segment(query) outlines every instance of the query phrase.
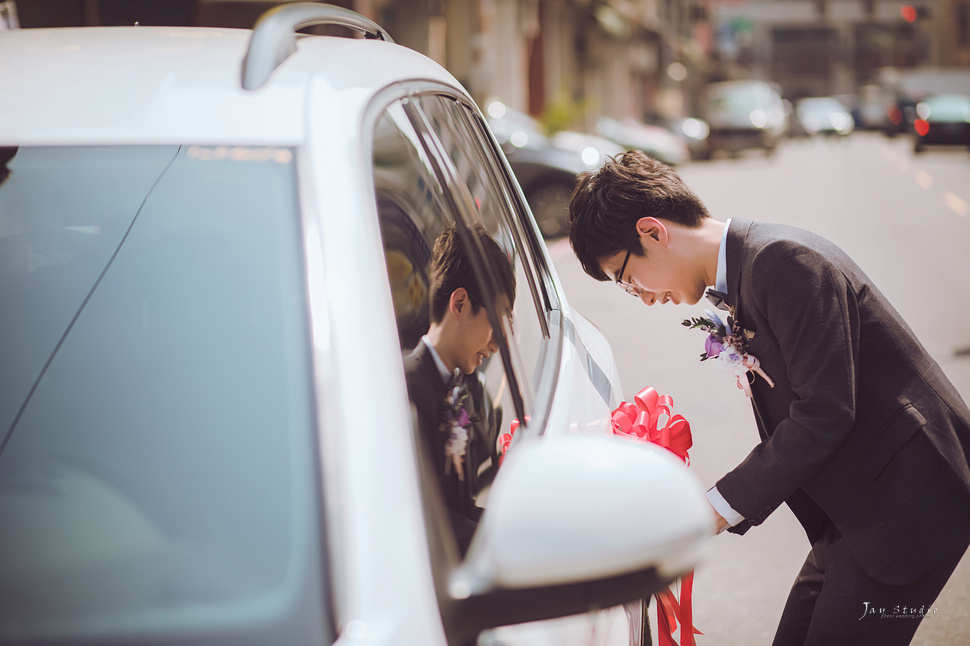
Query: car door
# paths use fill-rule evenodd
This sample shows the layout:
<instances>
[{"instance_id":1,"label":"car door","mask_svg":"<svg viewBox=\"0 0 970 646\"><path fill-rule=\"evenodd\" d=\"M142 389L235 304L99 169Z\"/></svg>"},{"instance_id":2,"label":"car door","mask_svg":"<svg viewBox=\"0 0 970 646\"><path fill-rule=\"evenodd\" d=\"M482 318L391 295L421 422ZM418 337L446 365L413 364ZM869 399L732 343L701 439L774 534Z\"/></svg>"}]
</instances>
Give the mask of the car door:
<instances>
[{"instance_id":1,"label":"car door","mask_svg":"<svg viewBox=\"0 0 970 646\"><path fill-rule=\"evenodd\" d=\"M476 504L487 509L488 486L498 470L504 449L513 451L522 437L545 434L548 429L583 429L607 418L614 394L608 377L585 348L573 322L564 316L564 299L523 198L477 109L461 97L437 86L413 89L384 108L376 125L373 150L374 182L390 288L394 304L403 358L413 351L430 326L429 300L433 279L430 268L435 240L448 226L467 233L481 226L509 257L515 273L516 295L510 317L504 312L489 312L501 349L477 370L474 379L480 384L486 422L478 438L480 460L475 464ZM641 610L638 604L629 609L613 608L574 617L504 627L482 633L479 644L619 644L640 643ZM448 573L460 563L453 534L440 526L429 531L438 548L432 547L436 580L444 586ZM480 250L472 252L483 294L493 294L499 289L494 268L484 261ZM442 505L434 485L437 473L424 477L428 506Z\"/></svg>"}]
</instances>

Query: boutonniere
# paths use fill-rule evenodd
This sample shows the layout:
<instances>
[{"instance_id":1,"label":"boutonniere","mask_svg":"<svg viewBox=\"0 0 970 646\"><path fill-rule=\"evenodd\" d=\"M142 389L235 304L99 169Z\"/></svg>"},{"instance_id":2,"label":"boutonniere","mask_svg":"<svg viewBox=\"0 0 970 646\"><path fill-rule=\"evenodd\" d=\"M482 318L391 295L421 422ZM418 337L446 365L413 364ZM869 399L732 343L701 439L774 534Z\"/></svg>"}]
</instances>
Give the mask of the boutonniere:
<instances>
[{"instance_id":1,"label":"boutonniere","mask_svg":"<svg viewBox=\"0 0 970 646\"><path fill-rule=\"evenodd\" d=\"M449 434L444 448L446 457L445 470L446 475L450 474L453 467L460 481L464 481L463 459L466 452L469 434L468 428L475 420L468 412L465 406L469 398L470 393L456 385L449 392L446 398L446 404L442 429Z\"/></svg>"},{"instance_id":2,"label":"boutonniere","mask_svg":"<svg viewBox=\"0 0 970 646\"><path fill-rule=\"evenodd\" d=\"M735 321L733 307L725 324L718 316L713 310L705 310L705 317L697 317L683 320L682 325L691 329L697 328L709 333L705 345L705 352L700 355L701 362L713 358L717 359L719 365L727 372L736 377L738 387L743 390L748 397L752 396L748 374L759 375L773 388L775 384L761 368L759 360L747 351L747 341L754 337L754 333L743 328Z\"/></svg>"}]
</instances>

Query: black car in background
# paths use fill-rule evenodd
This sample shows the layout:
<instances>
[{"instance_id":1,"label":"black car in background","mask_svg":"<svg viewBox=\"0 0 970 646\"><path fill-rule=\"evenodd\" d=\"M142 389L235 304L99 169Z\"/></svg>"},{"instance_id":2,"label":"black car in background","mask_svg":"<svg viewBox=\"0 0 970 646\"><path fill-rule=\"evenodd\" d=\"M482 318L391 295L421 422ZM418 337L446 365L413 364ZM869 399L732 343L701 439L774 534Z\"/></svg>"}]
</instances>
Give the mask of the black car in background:
<instances>
[{"instance_id":1,"label":"black car in background","mask_svg":"<svg viewBox=\"0 0 970 646\"><path fill-rule=\"evenodd\" d=\"M924 151L928 145L947 145L970 146L970 95L958 94L935 94L927 97L915 107L916 117L913 124L914 144L914 152L919 153Z\"/></svg>"},{"instance_id":2,"label":"black car in background","mask_svg":"<svg viewBox=\"0 0 970 646\"><path fill-rule=\"evenodd\" d=\"M555 138L546 135L540 122L528 115L509 107L498 99L486 102L485 111L489 126L502 148L526 198L543 237L554 238L567 234L568 224L568 204L578 174L600 167L608 156L622 151L612 143L584 133L560 132Z\"/></svg>"},{"instance_id":3,"label":"black car in background","mask_svg":"<svg viewBox=\"0 0 970 646\"><path fill-rule=\"evenodd\" d=\"M917 117L916 110L918 100L909 92L901 90L896 92L895 99L887 106L887 117L883 124L883 133L890 137L901 134L912 132Z\"/></svg>"}]
</instances>

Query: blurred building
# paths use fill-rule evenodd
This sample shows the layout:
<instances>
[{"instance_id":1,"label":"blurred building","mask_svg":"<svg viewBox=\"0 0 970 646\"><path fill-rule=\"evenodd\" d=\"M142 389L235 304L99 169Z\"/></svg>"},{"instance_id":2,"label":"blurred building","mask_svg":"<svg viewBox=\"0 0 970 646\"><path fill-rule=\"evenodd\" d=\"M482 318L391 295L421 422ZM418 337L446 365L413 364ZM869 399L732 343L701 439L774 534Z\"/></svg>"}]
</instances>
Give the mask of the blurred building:
<instances>
[{"instance_id":1,"label":"blurred building","mask_svg":"<svg viewBox=\"0 0 970 646\"><path fill-rule=\"evenodd\" d=\"M707 0L331 0L332 4L350 8L381 23L398 42L431 56L452 72L480 101L493 96L559 127L588 127L600 116L645 119L657 114L689 113L705 78L708 56L713 45ZM198 25L249 28L262 12L284 1L238 0L15 0L22 28L92 25Z\"/></svg>"},{"instance_id":2,"label":"blurred building","mask_svg":"<svg viewBox=\"0 0 970 646\"><path fill-rule=\"evenodd\" d=\"M881 81L887 69L903 70L960 66L970 68L970 0L746 0L742 2L723 1L712 4L717 33L717 51L723 62L723 72L730 77L755 77L778 82L789 98L855 93L860 86Z\"/></svg>"},{"instance_id":3,"label":"blurred building","mask_svg":"<svg viewBox=\"0 0 970 646\"><path fill-rule=\"evenodd\" d=\"M600 116L647 121L696 114L701 93L708 81L735 78L758 78L778 82L789 96L852 93L860 86L878 80L885 68L906 69L927 66L970 66L970 0L330 0L380 22L399 43L425 53L441 63L467 87L480 104L493 96L520 110L541 118L548 126L590 129ZM195 25L250 28L262 12L287 0L6 0L23 28L80 25Z\"/></svg>"}]
</instances>

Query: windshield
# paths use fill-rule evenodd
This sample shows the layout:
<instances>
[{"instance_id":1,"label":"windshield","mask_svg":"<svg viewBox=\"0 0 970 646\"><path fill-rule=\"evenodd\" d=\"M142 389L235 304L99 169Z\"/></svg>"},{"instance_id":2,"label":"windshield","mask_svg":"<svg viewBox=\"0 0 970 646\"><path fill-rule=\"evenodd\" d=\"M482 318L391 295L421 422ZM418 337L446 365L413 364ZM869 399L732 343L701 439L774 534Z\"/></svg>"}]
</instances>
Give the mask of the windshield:
<instances>
[{"instance_id":1,"label":"windshield","mask_svg":"<svg viewBox=\"0 0 970 646\"><path fill-rule=\"evenodd\" d=\"M831 99L820 98L816 99L804 99L798 103L797 109L800 114L819 114L842 113L846 112L845 106L836 99Z\"/></svg>"},{"instance_id":2,"label":"windshield","mask_svg":"<svg viewBox=\"0 0 970 646\"><path fill-rule=\"evenodd\" d=\"M771 101L771 95L769 90L762 85L742 84L740 85L733 85L713 86L710 95L710 109L714 111L733 112L741 112L745 113L757 109L766 109Z\"/></svg>"},{"instance_id":3,"label":"windshield","mask_svg":"<svg viewBox=\"0 0 970 646\"><path fill-rule=\"evenodd\" d=\"M168 643L268 643L320 643L326 614L320 592L311 393L294 153L286 148L178 147L51 147L7 149L0 187L0 601L0 643L47 639L54 643L150 640Z\"/></svg>"}]
</instances>

